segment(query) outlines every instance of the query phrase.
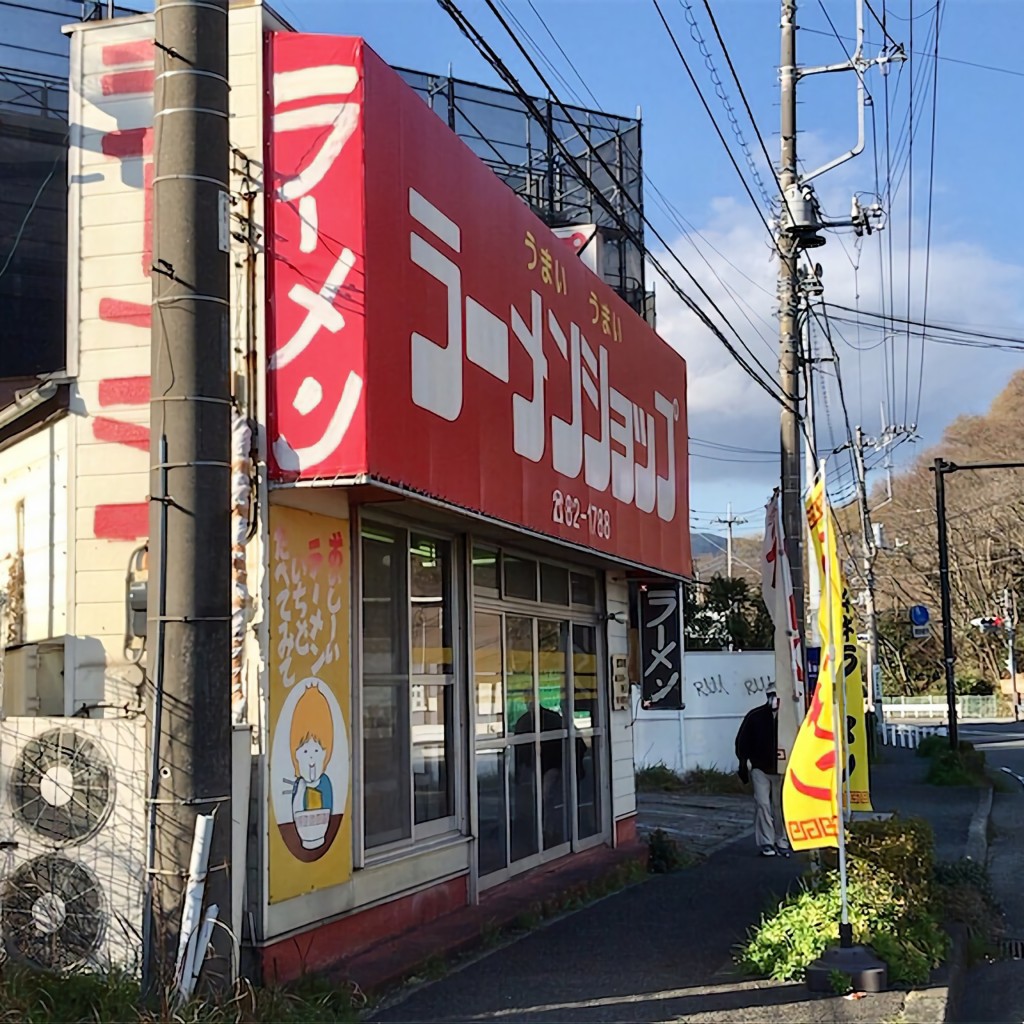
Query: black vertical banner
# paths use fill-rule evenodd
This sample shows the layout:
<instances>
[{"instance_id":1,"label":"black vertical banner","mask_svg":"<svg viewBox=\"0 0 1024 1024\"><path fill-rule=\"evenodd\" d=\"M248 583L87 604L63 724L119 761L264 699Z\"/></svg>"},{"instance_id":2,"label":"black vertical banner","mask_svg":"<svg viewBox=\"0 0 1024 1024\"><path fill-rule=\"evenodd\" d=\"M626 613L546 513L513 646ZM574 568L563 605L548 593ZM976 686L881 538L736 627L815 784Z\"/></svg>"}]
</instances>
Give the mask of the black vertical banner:
<instances>
[{"instance_id":1,"label":"black vertical banner","mask_svg":"<svg viewBox=\"0 0 1024 1024\"><path fill-rule=\"evenodd\" d=\"M639 635L642 708L647 709L679 710L683 708L682 599L680 584L667 581L662 585L649 585L639 593Z\"/></svg>"}]
</instances>

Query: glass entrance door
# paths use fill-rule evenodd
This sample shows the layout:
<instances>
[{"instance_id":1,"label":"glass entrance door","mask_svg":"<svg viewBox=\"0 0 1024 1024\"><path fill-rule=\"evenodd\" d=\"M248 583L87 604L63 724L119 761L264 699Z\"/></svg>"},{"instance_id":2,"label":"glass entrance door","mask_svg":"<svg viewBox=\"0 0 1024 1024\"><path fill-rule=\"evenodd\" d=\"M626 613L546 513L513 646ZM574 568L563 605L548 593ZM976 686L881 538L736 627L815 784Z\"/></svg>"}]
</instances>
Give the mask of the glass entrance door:
<instances>
[{"instance_id":1,"label":"glass entrance door","mask_svg":"<svg viewBox=\"0 0 1024 1024\"><path fill-rule=\"evenodd\" d=\"M481 877L512 873L570 851L578 843L601 833L601 713L595 627L565 620L496 609L475 611L474 696L476 723L478 866Z\"/></svg>"}]
</instances>

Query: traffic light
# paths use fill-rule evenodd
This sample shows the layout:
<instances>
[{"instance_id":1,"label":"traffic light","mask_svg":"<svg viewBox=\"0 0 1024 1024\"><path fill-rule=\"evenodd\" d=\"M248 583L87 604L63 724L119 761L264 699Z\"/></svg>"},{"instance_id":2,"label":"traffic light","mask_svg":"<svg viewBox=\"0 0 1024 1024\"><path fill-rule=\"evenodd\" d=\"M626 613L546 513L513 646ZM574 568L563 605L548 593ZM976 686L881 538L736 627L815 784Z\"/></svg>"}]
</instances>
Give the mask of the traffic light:
<instances>
[{"instance_id":1,"label":"traffic light","mask_svg":"<svg viewBox=\"0 0 1024 1024\"><path fill-rule=\"evenodd\" d=\"M985 633L996 633L1006 629L1006 620L1001 616L986 616L977 618L971 620L971 625L979 629Z\"/></svg>"}]
</instances>

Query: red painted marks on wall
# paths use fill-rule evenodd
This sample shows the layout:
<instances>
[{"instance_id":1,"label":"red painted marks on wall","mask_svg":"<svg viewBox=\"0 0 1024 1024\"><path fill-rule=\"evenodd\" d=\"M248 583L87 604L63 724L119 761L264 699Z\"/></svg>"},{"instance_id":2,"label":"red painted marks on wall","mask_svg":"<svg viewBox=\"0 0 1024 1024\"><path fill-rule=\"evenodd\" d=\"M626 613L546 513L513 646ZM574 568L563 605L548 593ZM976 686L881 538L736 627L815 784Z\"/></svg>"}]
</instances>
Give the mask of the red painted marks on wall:
<instances>
[{"instance_id":1,"label":"red painted marks on wall","mask_svg":"<svg viewBox=\"0 0 1024 1024\"><path fill-rule=\"evenodd\" d=\"M153 129L148 128L120 129L106 133L101 140L101 151L107 156L119 159L126 159L150 156L152 152L153 142Z\"/></svg>"},{"instance_id":2,"label":"red painted marks on wall","mask_svg":"<svg viewBox=\"0 0 1024 1024\"><path fill-rule=\"evenodd\" d=\"M101 89L104 96L143 94L153 91L154 81L154 70L135 70L109 74L101 76Z\"/></svg>"},{"instance_id":3,"label":"red painted marks on wall","mask_svg":"<svg viewBox=\"0 0 1024 1024\"><path fill-rule=\"evenodd\" d=\"M99 304L99 313L100 319L109 322L147 328L151 326L151 309L150 305L110 298L101 298Z\"/></svg>"},{"instance_id":4,"label":"red painted marks on wall","mask_svg":"<svg viewBox=\"0 0 1024 1024\"><path fill-rule=\"evenodd\" d=\"M107 540L135 540L148 536L148 504L143 503L99 504L93 511L93 531L96 538ZM123 446L148 453L150 432L148 425L132 423L106 416L94 416L92 422L93 437L99 442ZM98 405L104 408L112 406L148 406L150 394L150 379L146 377L107 378L98 383Z\"/></svg>"},{"instance_id":5,"label":"red painted marks on wall","mask_svg":"<svg viewBox=\"0 0 1024 1024\"><path fill-rule=\"evenodd\" d=\"M150 377L140 377L112 378L99 382L98 400L101 407L108 407L114 405L141 405L149 402L150 394Z\"/></svg>"},{"instance_id":6,"label":"red painted marks on wall","mask_svg":"<svg viewBox=\"0 0 1024 1024\"><path fill-rule=\"evenodd\" d=\"M152 263L152 233L153 131L151 125L137 126L146 120L145 108L126 106L123 101L132 96L143 98L152 93L154 84L154 47L151 39L138 39L105 46L101 49L102 67L110 70L100 76L100 93L118 102L118 110L134 110L126 126L102 135L101 152L113 162L140 161L130 174L122 167L123 182L144 193L144 211L138 240L142 273L136 281L122 283L141 284L150 276ZM148 501L97 505L93 511L93 530L96 538L115 541L133 541L148 536ZM99 318L105 322L139 330L135 345L148 348L151 305L120 298L118 284L113 284L99 300ZM148 453L150 431L147 423L128 422L115 412L110 415L93 415L91 421L93 438L101 443ZM144 376L103 378L98 385L97 408L149 408L150 380ZM146 493L145 483L139 483L140 497ZM116 449L111 449L111 461L116 459ZM97 106L104 107L103 99L96 99Z\"/></svg>"},{"instance_id":7,"label":"red painted marks on wall","mask_svg":"<svg viewBox=\"0 0 1024 1024\"><path fill-rule=\"evenodd\" d=\"M106 417L94 417L93 422L93 432L96 440L123 445L143 451L149 451L149 427Z\"/></svg>"},{"instance_id":8,"label":"red painted marks on wall","mask_svg":"<svg viewBox=\"0 0 1024 1024\"><path fill-rule=\"evenodd\" d=\"M104 66L113 67L137 63L152 63L155 58L154 44L152 40L138 40L108 45L103 47L101 53L101 59Z\"/></svg>"},{"instance_id":9,"label":"red painted marks on wall","mask_svg":"<svg viewBox=\"0 0 1024 1024\"><path fill-rule=\"evenodd\" d=\"M94 533L97 539L116 541L131 541L148 536L148 502L102 505L97 506L94 512Z\"/></svg>"}]
</instances>

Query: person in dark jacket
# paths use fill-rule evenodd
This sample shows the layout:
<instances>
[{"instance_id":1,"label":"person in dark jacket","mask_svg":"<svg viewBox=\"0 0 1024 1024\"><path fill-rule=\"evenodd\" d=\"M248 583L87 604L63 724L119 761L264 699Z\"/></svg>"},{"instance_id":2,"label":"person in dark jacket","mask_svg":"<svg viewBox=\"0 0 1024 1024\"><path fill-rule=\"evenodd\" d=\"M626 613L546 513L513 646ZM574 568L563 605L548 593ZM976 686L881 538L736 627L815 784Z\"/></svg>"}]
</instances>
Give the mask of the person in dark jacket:
<instances>
[{"instance_id":1,"label":"person in dark jacket","mask_svg":"<svg viewBox=\"0 0 1024 1024\"><path fill-rule=\"evenodd\" d=\"M781 804L782 777L778 769L778 721L779 699L775 691L768 691L765 703L751 710L744 718L736 737L735 749L739 764L738 775L744 783L752 780L755 800L755 841L762 856L790 855L790 845L786 833Z\"/></svg>"}]
</instances>

